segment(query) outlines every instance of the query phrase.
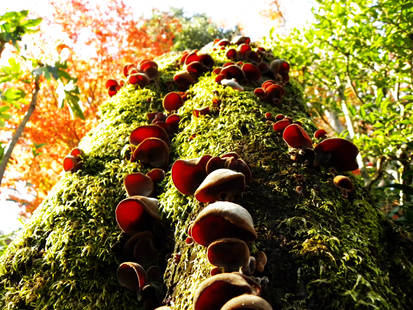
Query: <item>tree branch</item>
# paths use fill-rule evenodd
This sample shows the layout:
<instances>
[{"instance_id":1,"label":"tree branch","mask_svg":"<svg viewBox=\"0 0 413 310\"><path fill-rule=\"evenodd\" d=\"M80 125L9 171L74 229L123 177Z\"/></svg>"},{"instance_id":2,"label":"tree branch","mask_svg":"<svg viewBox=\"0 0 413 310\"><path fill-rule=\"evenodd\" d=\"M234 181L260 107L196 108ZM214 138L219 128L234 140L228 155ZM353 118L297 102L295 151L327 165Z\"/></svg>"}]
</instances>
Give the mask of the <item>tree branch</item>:
<instances>
[{"instance_id":1,"label":"tree branch","mask_svg":"<svg viewBox=\"0 0 413 310\"><path fill-rule=\"evenodd\" d=\"M38 75L35 77L34 88L32 92L32 98L28 109L23 119L19 125L14 133L5 153L0 165L0 186L9 160L13 151L13 150L22 134L26 125L35 109L37 102L38 93L40 89L40 76Z\"/></svg>"}]
</instances>

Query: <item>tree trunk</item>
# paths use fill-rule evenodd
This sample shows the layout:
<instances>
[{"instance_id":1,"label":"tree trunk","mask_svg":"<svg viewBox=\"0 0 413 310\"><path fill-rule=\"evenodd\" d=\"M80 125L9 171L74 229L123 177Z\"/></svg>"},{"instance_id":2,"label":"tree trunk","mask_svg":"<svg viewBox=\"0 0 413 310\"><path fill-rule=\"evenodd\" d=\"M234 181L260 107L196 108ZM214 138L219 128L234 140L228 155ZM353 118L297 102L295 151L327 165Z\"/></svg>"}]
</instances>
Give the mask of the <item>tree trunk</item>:
<instances>
[{"instance_id":1,"label":"tree trunk","mask_svg":"<svg viewBox=\"0 0 413 310\"><path fill-rule=\"evenodd\" d=\"M279 104L264 103L252 92L257 85L246 84L244 92L221 86L214 81L215 75L207 73L188 89L188 99L178 112L181 118L178 132L171 141L170 163L164 181L156 187L155 197L159 200L159 207L165 231L169 232L161 244L165 254L159 263L165 271L163 278L166 291L164 303L175 309L191 309L194 294L201 282L207 278L212 267L207 261L205 248L197 244L189 245L185 242L189 225L204 206L192 196L185 196L178 192L171 179L170 169L174 160L194 158L207 154L214 156L236 151L250 166L253 177L242 196L234 200L251 213L258 236L257 240L249 245L252 256L263 250L269 259L264 271L256 275L260 279L268 278L268 284L263 287L262 297L276 309L406 309L413 304L412 257L413 243L386 221L356 177L348 174L355 185L355 190L347 196L333 185L334 170L321 167L314 167L306 161L293 161L281 134L274 132L264 117L265 112L281 113L299 121L310 134L316 130L308 115L302 98L293 80L285 86L286 94ZM134 293L120 286L116 278L116 270L123 260L121 249L126 237L120 230L115 219L115 207L126 195L123 185L124 176L132 172L147 172L151 167L125 159L129 135L134 128L147 123L146 113L163 110L162 101L165 94L177 89L171 78L182 68L179 64L180 54L158 59L160 80L141 89L132 85L125 86L102 106L101 124L80 142L80 148L84 150L83 167L75 173L66 173L34 215L21 234L9 247L0 260L0 305L4 309L138 309L141 304ZM212 105L213 97L219 97L219 111L198 118L193 115L193 109ZM212 54L218 67L228 61L222 53L207 46L203 51Z\"/></svg>"},{"instance_id":2,"label":"tree trunk","mask_svg":"<svg viewBox=\"0 0 413 310\"><path fill-rule=\"evenodd\" d=\"M32 94L32 98L27 111L22 121L21 121L13 135L4 155L3 159L0 164L0 186L8 163L8 162L17 143L23 132L25 127L36 107L37 102L37 98L40 87L39 82L40 76L36 76L34 83L34 88Z\"/></svg>"}]
</instances>

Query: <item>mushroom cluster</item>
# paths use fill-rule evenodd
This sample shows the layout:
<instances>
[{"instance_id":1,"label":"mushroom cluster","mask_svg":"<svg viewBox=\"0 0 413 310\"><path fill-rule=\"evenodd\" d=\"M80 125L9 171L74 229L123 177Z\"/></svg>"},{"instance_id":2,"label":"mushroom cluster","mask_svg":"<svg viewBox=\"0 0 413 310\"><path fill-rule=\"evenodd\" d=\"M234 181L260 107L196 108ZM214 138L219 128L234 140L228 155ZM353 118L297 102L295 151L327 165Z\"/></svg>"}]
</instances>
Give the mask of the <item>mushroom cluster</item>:
<instances>
[{"instance_id":1,"label":"mushroom cluster","mask_svg":"<svg viewBox=\"0 0 413 310\"><path fill-rule=\"evenodd\" d=\"M122 80L119 82L114 79L108 79L105 84L105 87L108 91L110 97L114 96L119 90L120 88L124 86L126 82L133 85L138 85L142 88L157 78L159 74L158 69L157 63L149 59L145 59L138 62L138 64L126 64L123 68L123 73L126 80Z\"/></svg>"},{"instance_id":2,"label":"mushroom cluster","mask_svg":"<svg viewBox=\"0 0 413 310\"><path fill-rule=\"evenodd\" d=\"M83 162L84 152L79 148L75 148L71 150L71 152L64 158L63 163L63 167L66 173L67 172L75 172L81 168L83 164Z\"/></svg>"}]
</instances>

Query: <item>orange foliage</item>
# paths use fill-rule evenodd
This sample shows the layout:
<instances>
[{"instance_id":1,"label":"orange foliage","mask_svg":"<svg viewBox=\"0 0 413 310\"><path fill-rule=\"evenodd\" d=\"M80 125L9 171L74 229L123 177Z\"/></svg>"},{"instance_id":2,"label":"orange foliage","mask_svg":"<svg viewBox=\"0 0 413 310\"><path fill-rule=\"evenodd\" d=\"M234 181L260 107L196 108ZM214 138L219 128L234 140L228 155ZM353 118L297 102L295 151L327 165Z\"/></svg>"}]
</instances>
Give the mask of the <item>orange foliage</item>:
<instances>
[{"instance_id":1,"label":"orange foliage","mask_svg":"<svg viewBox=\"0 0 413 310\"><path fill-rule=\"evenodd\" d=\"M284 16L281 9L279 0L267 0L268 3L265 5L266 9L261 11L260 10L260 15L268 19L281 25L285 23Z\"/></svg>"},{"instance_id":2,"label":"orange foliage","mask_svg":"<svg viewBox=\"0 0 413 310\"><path fill-rule=\"evenodd\" d=\"M11 188L15 187L16 182L23 181L31 186L29 191L36 194L34 200L29 201L24 197L12 197L16 202L20 202L28 214L32 213L58 179L63 170L61 164L64 157L97 122L97 108L108 96L104 85L107 79L114 75L121 76L123 63L136 63L143 58L151 58L169 51L173 44L174 35L181 27L178 19L165 13L155 11L153 19L135 18L132 14L132 10L121 0L111 0L93 4L78 0L50 0L55 11L53 17L45 18L42 24L42 30L36 39L38 47L36 58L46 55L53 59L60 55L66 55L68 66L67 70L70 75L77 78L81 94L81 101L86 119L73 119L67 107L61 109L57 109L56 81L42 81L36 109L14 151L6 171L3 185ZM12 110L13 117L7 124L7 130L11 133L23 117L27 107ZM57 27L61 28L60 33L51 34L49 30ZM30 95L30 85L25 85L26 92Z\"/></svg>"}]
</instances>

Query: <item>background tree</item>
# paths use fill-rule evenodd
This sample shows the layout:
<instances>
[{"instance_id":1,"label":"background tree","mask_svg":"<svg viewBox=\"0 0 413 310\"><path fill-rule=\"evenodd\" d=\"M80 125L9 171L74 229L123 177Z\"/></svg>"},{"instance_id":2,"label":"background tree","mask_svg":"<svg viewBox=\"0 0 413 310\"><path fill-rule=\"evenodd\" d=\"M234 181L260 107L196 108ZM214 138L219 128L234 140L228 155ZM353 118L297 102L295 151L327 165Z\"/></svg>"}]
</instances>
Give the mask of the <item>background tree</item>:
<instances>
[{"instance_id":1,"label":"background tree","mask_svg":"<svg viewBox=\"0 0 413 310\"><path fill-rule=\"evenodd\" d=\"M267 44L273 49L275 54L290 60L294 65L294 75L303 88L313 115L318 117L318 124L333 134L338 133L353 139L362 152L361 173L365 181L366 188L374 191L379 206L400 223L408 224L411 230L413 217L411 194L412 190L412 168L411 164L413 141L412 89L413 81L412 69L413 51L413 36L411 30L413 26L413 4L409 1L380 0L375 2L365 0L337 1L318 0L319 8L315 15L316 21L309 29L302 32L296 31L287 38L277 37L274 32L267 38Z\"/></svg>"}]
</instances>

